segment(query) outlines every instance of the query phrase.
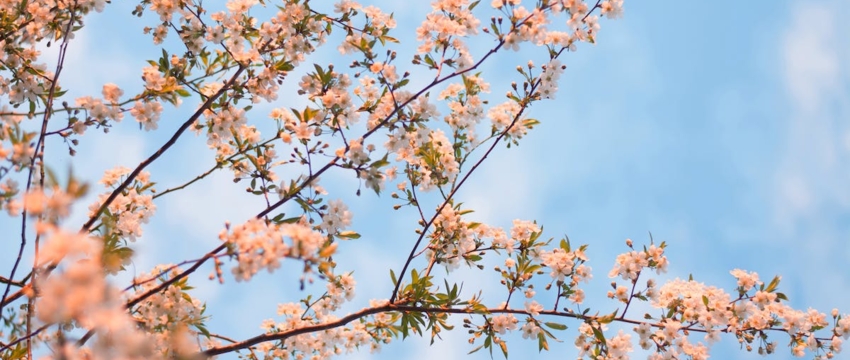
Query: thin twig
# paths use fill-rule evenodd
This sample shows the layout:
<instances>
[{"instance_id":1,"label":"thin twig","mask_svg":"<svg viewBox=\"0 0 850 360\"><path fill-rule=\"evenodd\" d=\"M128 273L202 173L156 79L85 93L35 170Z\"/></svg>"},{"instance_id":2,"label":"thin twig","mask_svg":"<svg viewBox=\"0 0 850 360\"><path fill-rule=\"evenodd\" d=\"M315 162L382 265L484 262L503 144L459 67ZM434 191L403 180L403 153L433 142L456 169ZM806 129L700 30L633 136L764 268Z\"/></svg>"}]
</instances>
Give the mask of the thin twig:
<instances>
[{"instance_id":1,"label":"thin twig","mask_svg":"<svg viewBox=\"0 0 850 360\"><path fill-rule=\"evenodd\" d=\"M231 88L241 74L247 67L241 64L233 75L214 95L207 99L191 117L186 121L180 127L164 145L148 158L139 164L127 177L107 198L82 227L81 232L88 232L104 210L128 187L132 184L135 179L141 172L144 169L155 161L171 147L173 146L182 135L210 106L214 101Z\"/></svg>"},{"instance_id":2,"label":"thin twig","mask_svg":"<svg viewBox=\"0 0 850 360\"><path fill-rule=\"evenodd\" d=\"M75 0L73 7L70 10L70 17L67 24L62 44L60 46L59 56L54 74L48 93L45 105L47 110L44 114L41 128L27 177L26 194L31 190L33 174L36 167L36 159L38 159L44 146L44 141L47 131L47 126L50 119L52 106L56 93L56 86L58 82L58 78L62 71L69 42L72 31L72 26L75 20L75 11L77 4ZM18 267L21 261L23 252L26 247L26 236L27 210L25 206L21 215L21 242L15 262L9 276L9 280L13 281ZM0 300L0 312L1 314L4 306L11 287L11 283L6 283L6 287L4 291L3 296ZM43 172L43 154L41 154L42 160L42 174ZM42 176L42 185L43 183L43 174Z\"/></svg>"}]
</instances>

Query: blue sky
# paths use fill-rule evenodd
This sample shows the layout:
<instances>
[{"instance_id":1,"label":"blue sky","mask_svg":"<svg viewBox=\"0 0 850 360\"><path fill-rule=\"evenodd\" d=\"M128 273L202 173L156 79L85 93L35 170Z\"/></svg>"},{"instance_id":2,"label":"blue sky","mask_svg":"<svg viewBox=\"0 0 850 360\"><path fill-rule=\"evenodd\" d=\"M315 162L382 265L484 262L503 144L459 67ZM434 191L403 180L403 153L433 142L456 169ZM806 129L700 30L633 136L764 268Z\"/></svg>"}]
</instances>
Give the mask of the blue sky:
<instances>
[{"instance_id":1,"label":"blue sky","mask_svg":"<svg viewBox=\"0 0 850 360\"><path fill-rule=\"evenodd\" d=\"M591 306L610 312L618 305L603 298L610 280L606 277L626 238L648 244L648 232L669 244L670 270L662 279L689 276L731 290L735 282L728 272L737 267L759 272L763 280L782 274L782 288L796 308L850 311L850 272L845 268L850 249L850 44L844 35L850 33L850 3L843 1L710 2L626 2L625 18L603 22L597 45L584 44L561 60L567 65L556 100L534 104L529 115L542 121L515 149L500 147L459 194L459 200L476 210L472 218L508 228L513 219L535 219L545 227L545 236L569 236L575 244L587 243L595 277L586 289ZM233 185L229 174L222 174L162 200L157 213L139 243L135 268L140 273L159 263L193 258L215 246L224 220L240 223L262 209L258 199L243 195L243 184ZM358 185L347 173L324 178L354 211L354 228L364 237L340 247L339 269L354 269L359 291L353 310L366 304L369 299L389 297L389 268L398 271L414 240L414 213L392 211L389 196L352 196ZM92 16L85 31L73 42L63 83L80 93L97 94L105 81L138 86L142 60L158 56L140 30L152 20L129 19L129 6L115 5L105 14ZM290 266L246 284L230 281L223 287L205 280L207 269L198 275L196 295L206 301L213 316L211 330L239 339L259 333L259 322L274 314L276 303L299 299L297 266ZM135 164L157 149L195 105L187 102L179 111L164 115L158 133L142 133L129 118L107 135L86 136L74 164L75 173L95 182L106 168ZM164 190L213 165L203 139L189 135L151 172ZM347 358L488 358L484 354L468 357L467 334L459 328L431 347L424 338L395 342L378 355L363 352ZM535 343L511 340L512 358L574 358L573 333L577 323L572 323L551 352L537 355ZM394 36L404 41L400 53L412 51L411 33L429 7L423 2L412 5L389 4L400 26ZM501 53L498 61L482 67L483 78L494 78L493 100L506 91L494 80L526 61L533 48L525 44L520 53ZM468 289L480 288L490 295L501 291L488 269L489 280L467 270L451 274ZM737 350L737 343L731 335L714 347L715 358L757 358ZM273 106L303 106L303 100L294 104L260 105L254 116L260 122ZM790 358L785 337L776 337L780 345L775 359ZM328 51L311 58L316 62L338 61ZM78 224L85 214L85 203L74 218ZM283 87L294 87L294 76ZM69 165L61 161L54 164L61 169Z\"/></svg>"}]
</instances>

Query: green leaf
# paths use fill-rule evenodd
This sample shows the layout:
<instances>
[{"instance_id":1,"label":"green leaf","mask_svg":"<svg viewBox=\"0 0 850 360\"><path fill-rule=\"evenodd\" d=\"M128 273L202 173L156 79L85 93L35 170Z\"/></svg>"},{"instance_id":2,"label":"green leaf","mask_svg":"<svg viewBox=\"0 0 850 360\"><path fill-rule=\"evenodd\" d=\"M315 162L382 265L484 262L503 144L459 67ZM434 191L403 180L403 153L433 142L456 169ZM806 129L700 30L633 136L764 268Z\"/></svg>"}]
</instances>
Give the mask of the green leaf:
<instances>
[{"instance_id":1,"label":"green leaf","mask_svg":"<svg viewBox=\"0 0 850 360\"><path fill-rule=\"evenodd\" d=\"M598 323L605 324L610 323L615 319L617 312L618 314L619 309L616 309L615 311L610 314L604 316L597 319Z\"/></svg>"},{"instance_id":2,"label":"green leaf","mask_svg":"<svg viewBox=\"0 0 850 360\"><path fill-rule=\"evenodd\" d=\"M776 290L776 288L777 288L781 278L780 276L775 276L767 287L764 291L770 293Z\"/></svg>"},{"instance_id":3,"label":"green leaf","mask_svg":"<svg viewBox=\"0 0 850 360\"><path fill-rule=\"evenodd\" d=\"M20 359L24 358L27 354L27 348L21 345L23 345L22 343L18 343L14 350L13 350L9 359Z\"/></svg>"},{"instance_id":4,"label":"green leaf","mask_svg":"<svg viewBox=\"0 0 850 360\"><path fill-rule=\"evenodd\" d=\"M538 120L529 118L530 119L527 119L523 120L523 125L524 125L529 128L532 128L541 123Z\"/></svg>"},{"instance_id":5,"label":"green leaf","mask_svg":"<svg viewBox=\"0 0 850 360\"><path fill-rule=\"evenodd\" d=\"M408 313L404 313L401 320L401 326L402 338L405 339L409 334L409 327L408 325L410 321L409 322L409 317Z\"/></svg>"},{"instance_id":6,"label":"green leaf","mask_svg":"<svg viewBox=\"0 0 850 360\"><path fill-rule=\"evenodd\" d=\"M371 164L370 163L370 167L377 169L389 165L389 161L387 160L388 154L386 154L383 158L375 161Z\"/></svg>"},{"instance_id":7,"label":"green leaf","mask_svg":"<svg viewBox=\"0 0 850 360\"><path fill-rule=\"evenodd\" d=\"M603 345L607 345L607 342L605 337L603 333L598 328L594 327L591 326L593 332L596 339Z\"/></svg>"},{"instance_id":8,"label":"green leaf","mask_svg":"<svg viewBox=\"0 0 850 360\"><path fill-rule=\"evenodd\" d=\"M292 217L277 221L274 221L278 224L282 224L284 223L289 224L293 224L298 222L301 218L300 216L298 217Z\"/></svg>"},{"instance_id":9,"label":"green leaf","mask_svg":"<svg viewBox=\"0 0 850 360\"><path fill-rule=\"evenodd\" d=\"M204 325L200 324L197 324L193 326L203 335L207 338L210 338L210 333L206 327Z\"/></svg>"},{"instance_id":10,"label":"green leaf","mask_svg":"<svg viewBox=\"0 0 850 360\"><path fill-rule=\"evenodd\" d=\"M294 67L290 62L283 60L281 60L275 64L275 69L279 71L291 71L295 68Z\"/></svg>"},{"instance_id":11,"label":"green leaf","mask_svg":"<svg viewBox=\"0 0 850 360\"><path fill-rule=\"evenodd\" d=\"M399 41L395 38L390 36L384 35L380 37L382 38L381 39L382 45L385 41L388 42L395 43L399 43Z\"/></svg>"},{"instance_id":12,"label":"green leaf","mask_svg":"<svg viewBox=\"0 0 850 360\"><path fill-rule=\"evenodd\" d=\"M362 236L358 233L353 231L343 231L336 235L336 236L340 238L351 239L358 239Z\"/></svg>"},{"instance_id":13,"label":"green leaf","mask_svg":"<svg viewBox=\"0 0 850 360\"><path fill-rule=\"evenodd\" d=\"M505 341L501 341L500 340L499 345L504 356L507 360L508 355L508 351L506 342Z\"/></svg>"},{"instance_id":14,"label":"green leaf","mask_svg":"<svg viewBox=\"0 0 850 360\"><path fill-rule=\"evenodd\" d=\"M565 238L560 241L559 247L565 251L565 252L569 252L571 251L571 247L569 241Z\"/></svg>"},{"instance_id":15,"label":"green leaf","mask_svg":"<svg viewBox=\"0 0 850 360\"><path fill-rule=\"evenodd\" d=\"M476 262L477 262L483 259L480 255L476 254L466 254L468 255L464 255L464 258L469 261Z\"/></svg>"},{"instance_id":16,"label":"green leaf","mask_svg":"<svg viewBox=\"0 0 850 360\"><path fill-rule=\"evenodd\" d=\"M547 340L544 332L540 332L537 334L538 342L538 351L541 352L544 350L548 351L549 349L548 342Z\"/></svg>"},{"instance_id":17,"label":"green leaf","mask_svg":"<svg viewBox=\"0 0 850 360\"><path fill-rule=\"evenodd\" d=\"M545 326L555 330L566 330L567 328L567 326L563 324L552 322L545 322L544 324Z\"/></svg>"}]
</instances>

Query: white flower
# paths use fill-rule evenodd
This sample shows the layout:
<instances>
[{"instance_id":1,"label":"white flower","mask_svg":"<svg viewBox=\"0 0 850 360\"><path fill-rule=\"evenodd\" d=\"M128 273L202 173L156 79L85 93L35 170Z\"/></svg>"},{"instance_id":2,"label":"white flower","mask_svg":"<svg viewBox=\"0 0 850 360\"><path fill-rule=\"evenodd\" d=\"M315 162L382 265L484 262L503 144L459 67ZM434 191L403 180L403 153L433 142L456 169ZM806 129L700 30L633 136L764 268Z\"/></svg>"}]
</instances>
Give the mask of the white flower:
<instances>
[{"instance_id":1,"label":"white flower","mask_svg":"<svg viewBox=\"0 0 850 360\"><path fill-rule=\"evenodd\" d=\"M160 118L160 115L163 110L162 105L156 101L150 101L146 102L136 101L133 108L130 111L131 115L135 117L136 121L144 125L144 130L154 130L158 128L157 124Z\"/></svg>"},{"instance_id":2,"label":"white flower","mask_svg":"<svg viewBox=\"0 0 850 360\"><path fill-rule=\"evenodd\" d=\"M500 334L504 334L508 331L516 330L518 320L511 314L502 314L500 315L494 316L491 320L493 331L497 332Z\"/></svg>"},{"instance_id":3,"label":"white flower","mask_svg":"<svg viewBox=\"0 0 850 360\"><path fill-rule=\"evenodd\" d=\"M529 321L521 328L523 339L535 339L540 331L540 327L536 325L533 321Z\"/></svg>"},{"instance_id":4,"label":"white flower","mask_svg":"<svg viewBox=\"0 0 850 360\"><path fill-rule=\"evenodd\" d=\"M337 199L338 200L332 200L328 202L328 208L326 212L322 217L322 223L319 227L328 234L334 234L341 230L343 230L351 224L352 215L345 204L341 200Z\"/></svg>"},{"instance_id":5,"label":"white flower","mask_svg":"<svg viewBox=\"0 0 850 360\"><path fill-rule=\"evenodd\" d=\"M119 102L120 98L123 94L123 90L121 90L116 84L110 83L106 83L103 87L102 93L104 97L104 99L114 104Z\"/></svg>"},{"instance_id":6,"label":"white flower","mask_svg":"<svg viewBox=\"0 0 850 360\"><path fill-rule=\"evenodd\" d=\"M527 312L533 316L538 316L539 312L543 310L543 306L535 301L530 301L532 302L525 302L525 308Z\"/></svg>"}]
</instances>

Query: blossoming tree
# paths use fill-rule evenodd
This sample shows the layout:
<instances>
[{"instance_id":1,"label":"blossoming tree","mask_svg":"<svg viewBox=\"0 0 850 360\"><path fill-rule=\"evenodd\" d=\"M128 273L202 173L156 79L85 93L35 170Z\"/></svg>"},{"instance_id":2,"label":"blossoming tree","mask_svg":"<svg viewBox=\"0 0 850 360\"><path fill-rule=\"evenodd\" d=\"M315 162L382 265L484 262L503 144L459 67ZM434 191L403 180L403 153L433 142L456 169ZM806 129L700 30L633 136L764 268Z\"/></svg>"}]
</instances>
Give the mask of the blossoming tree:
<instances>
[{"instance_id":1,"label":"blossoming tree","mask_svg":"<svg viewBox=\"0 0 850 360\"><path fill-rule=\"evenodd\" d=\"M517 332L547 351L555 338L572 338L581 358L625 359L639 346L653 359L708 358L710 345L727 333L749 351L770 354L785 340L794 356L834 357L850 333L850 318L834 309L831 314L793 309L778 289L779 277L763 282L756 273L733 269L738 286L728 291L690 279L658 283L651 275L667 270L666 243L633 244L630 239L608 274L614 281L607 296L615 304L586 304L583 284L593 278L585 246L547 237L536 221L516 220L508 228L473 221L457 193L496 148L516 146L539 121L525 116L530 105L555 98L565 56L583 42L596 42L600 17L615 19L623 14L622 0L584 2L580 0L494 1L435 0L413 35L394 30L396 19L378 7L345 0L338 2L231 0L223 6L191 0L142 0L132 13L150 23L142 31L161 49L140 71L144 86L132 89L107 82L99 95L72 96L74 84L61 83L66 58L88 16L112 5L103 0L30 0L0 4L3 54L0 63L0 206L16 229L3 229L1 250L13 256L0 280L0 357L7 360L46 356L63 359L201 358L234 353L249 358L323 358L360 349L377 349L393 339L417 335L437 339L449 331L469 336L470 350L508 353L507 332ZM178 264L156 266L144 274L126 277L136 242L144 242L143 227L155 215L158 201L217 172L229 172L237 186L262 200L262 206L223 226L217 244ZM412 212L418 218L416 236L404 239L409 249L400 268L390 269L391 294L365 294L376 299L357 311L344 310L355 297L355 275L335 262L341 243L360 239L347 204L321 178L337 176L358 179L357 195L388 197L394 210ZM222 285L251 281L259 271L273 272L286 262L301 264L296 280L324 285L297 292L303 300L279 304L276 316L260 325L254 337L234 339L206 324L216 311L192 294L192 283L216 280ZM125 116L137 122L141 135L157 130L161 118L184 116L178 128L144 161L108 170L98 181L105 189L89 207L84 222L71 222L72 208L93 188L95 179L56 175L51 166L58 159L75 162L75 148L92 133L126 125ZM166 159L189 129L207 140L215 166L183 183L162 189L149 169ZM528 59L502 78L513 76L506 88L493 88L481 68L488 60L520 50ZM459 267L480 271L495 260L502 293L468 292L475 284L459 275ZM347 66L310 62L310 55L324 47L334 47ZM297 88L298 101L278 97L282 88ZM412 57L399 56L401 44L418 46ZM276 106L270 114L251 111L258 103ZM43 50L58 47L58 59L44 59ZM197 270L211 271L210 280Z\"/></svg>"}]
</instances>

